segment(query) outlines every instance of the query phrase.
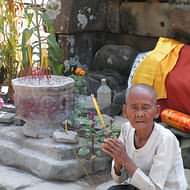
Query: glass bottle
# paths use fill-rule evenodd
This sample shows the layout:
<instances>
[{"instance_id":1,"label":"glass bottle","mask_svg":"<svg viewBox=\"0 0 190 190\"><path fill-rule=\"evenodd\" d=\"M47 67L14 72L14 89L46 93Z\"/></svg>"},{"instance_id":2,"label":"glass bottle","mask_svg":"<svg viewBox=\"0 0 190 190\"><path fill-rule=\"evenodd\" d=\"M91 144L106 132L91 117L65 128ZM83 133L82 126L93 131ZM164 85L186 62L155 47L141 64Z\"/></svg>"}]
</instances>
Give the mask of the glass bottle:
<instances>
[{"instance_id":1,"label":"glass bottle","mask_svg":"<svg viewBox=\"0 0 190 190\"><path fill-rule=\"evenodd\" d=\"M97 100L99 104L101 110L102 109L109 107L111 104L111 90L109 86L108 86L105 78L101 79L101 84L99 88L97 90Z\"/></svg>"}]
</instances>

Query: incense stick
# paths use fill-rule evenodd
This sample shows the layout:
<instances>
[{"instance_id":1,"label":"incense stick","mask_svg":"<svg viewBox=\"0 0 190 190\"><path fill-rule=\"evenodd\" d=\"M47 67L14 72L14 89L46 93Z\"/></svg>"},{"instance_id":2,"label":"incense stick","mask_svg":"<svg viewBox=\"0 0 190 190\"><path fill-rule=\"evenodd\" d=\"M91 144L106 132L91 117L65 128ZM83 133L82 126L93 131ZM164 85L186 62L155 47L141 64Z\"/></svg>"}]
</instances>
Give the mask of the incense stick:
<instances>
[{"instance_id":1,"label":"incense stick","mask_svg":"<svg viewBox=\"0 0 190 190\"><path fill-rule=\"evenodd\" d=\"M92 100L95 108L98 116L100 120L101 124L101 127L104 128L105 128L105 124L102 114L101 114L99 106L94 95L95 94L91 94Z\"/></svg>"}]
</instances>

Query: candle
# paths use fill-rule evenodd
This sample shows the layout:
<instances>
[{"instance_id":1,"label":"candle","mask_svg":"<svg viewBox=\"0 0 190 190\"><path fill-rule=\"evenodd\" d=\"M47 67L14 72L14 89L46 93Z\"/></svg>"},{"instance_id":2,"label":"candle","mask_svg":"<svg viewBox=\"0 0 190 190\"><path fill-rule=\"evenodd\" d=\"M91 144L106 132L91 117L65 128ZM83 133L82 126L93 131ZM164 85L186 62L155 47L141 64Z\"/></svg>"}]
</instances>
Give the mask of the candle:
<instances>
[{"instance_id":1,"label":"candle","mask_svg":"<svg viewBox=\"0 0 190 190\"><path fill-rule=\"evenodd\" d=\"M97 113L101 123L102 128L105 128L105 123L102 115L99 108L98 104L94 95L95 94L91 94L92 100Z\"/></svg>"}]
</instances>

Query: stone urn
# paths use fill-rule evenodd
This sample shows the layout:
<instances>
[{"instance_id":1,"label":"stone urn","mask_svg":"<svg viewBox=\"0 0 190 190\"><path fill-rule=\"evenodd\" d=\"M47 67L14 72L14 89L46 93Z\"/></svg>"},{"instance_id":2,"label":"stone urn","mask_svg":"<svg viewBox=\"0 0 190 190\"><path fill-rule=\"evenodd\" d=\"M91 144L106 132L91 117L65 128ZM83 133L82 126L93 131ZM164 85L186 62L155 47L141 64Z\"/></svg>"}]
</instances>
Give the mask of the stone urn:
<instances>
[{"instance_id":1,"label":"stone urn","mask_svg":"<svg viewBox=\"0 0 190 190\"><path fill-rule=\"evenodd\" d=\"M60 128L63 121L68 118L71 113L73 108L74 96L74 80L71 78L63 76L57 76L53 75L49 78L44 77L39 79L31 76L24 77L18 78L12 80L14 91L15 91L14 96L17 117L25 121L26 122L23 127L23 131L24 135L36 138L40 137L44 137L51 136L56 129Z\"/></svg>"}]
</instances>

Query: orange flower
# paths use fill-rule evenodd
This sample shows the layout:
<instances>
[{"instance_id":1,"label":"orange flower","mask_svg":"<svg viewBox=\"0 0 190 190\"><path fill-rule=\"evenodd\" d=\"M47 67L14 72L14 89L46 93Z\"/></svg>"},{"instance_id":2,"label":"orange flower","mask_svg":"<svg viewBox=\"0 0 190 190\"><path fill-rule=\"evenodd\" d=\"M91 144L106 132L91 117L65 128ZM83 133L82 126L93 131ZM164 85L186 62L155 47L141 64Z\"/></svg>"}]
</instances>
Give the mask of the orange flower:
<instances>
[{"instance_id":1,"label":"orange flower","mask_svg":"<svg viewBox=\"0 0 190 190\"><path fill-rule=\"evenodd\" d=\"M79 76L84 76L86 73L84 69L80 67L77 67L75 71L75 74Z\"/></svg>"}]
</instances>

